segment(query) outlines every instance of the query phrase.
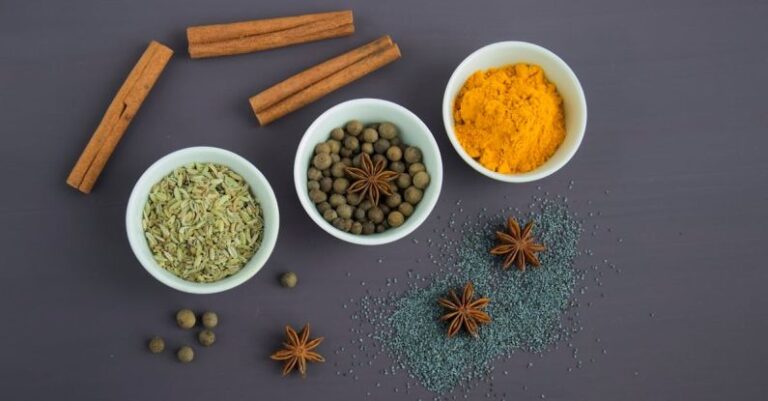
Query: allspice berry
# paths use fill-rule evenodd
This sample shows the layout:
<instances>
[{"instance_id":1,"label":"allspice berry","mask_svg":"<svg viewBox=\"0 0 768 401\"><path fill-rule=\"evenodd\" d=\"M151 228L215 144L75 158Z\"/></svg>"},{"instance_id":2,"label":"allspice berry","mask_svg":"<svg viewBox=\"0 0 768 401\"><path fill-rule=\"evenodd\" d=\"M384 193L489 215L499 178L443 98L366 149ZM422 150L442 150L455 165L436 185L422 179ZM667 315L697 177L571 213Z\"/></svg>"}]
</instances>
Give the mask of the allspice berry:
<instances>
[{"instance_id":1,"label":"allspice berry","mask_svg":"<svg viewBox=\"0 0 768 401\"><path fill-rule=\"evenodd\" d=\"M313 157L313 166L320 170L324 170L330 167L332 163L332 157L327 153L319 153Z\"/></svg>"},{"instance_id":2,"label":"allspice berry","mask_svg":"<svg viewBox=\"0 0 768 401\"><path fill-rule=\"evenodd\" d=\"M194 360L194 351L192 347L185 345L181 347L180 347L178 351L177 352L177 358L180 362L184 363L188 363Z\"/></svg>"},{"instance_id":3,"label":"allspice berry","mask_svg":"<svg viewBox=\"0 0 768 401\"><path fill-rule=\"evenodd\" d=\"M405 161L409 163L413 163L420 162L422 158L422 154L419 148L413 147L407 147L405 150L404 155Z\"/></svg>"},{"instance_id":4,"label":"allspice berry","mask_svg":"<svg viewBox=\"0 0 768 401\"><path fill-rule=\"evenodd\" d=\"M198 334L198 340L200 344L206 347L213 345L216 339L216 335L215 334L212 330L207 329L200 331Z\"/></svg>"},{"instance_id":5,"label":"allspice berry","mask_svg":"<svg viewBox=\"0 0 768 401\"><path fill-rule=\"evenodd\" d=\"M183 329L190 329L195 326L196 322L196 318L194 313L188 309L182 309L177 312L176 316L176 320L179 327Z\"/></svg>"},{"instance_id":6,"label":"allspice berry","mask_svg":"<svg viewBox=\"0 0 768 401\"><path fill-rule=\"evenodd\" d=\"M165 350L165 345L164 341L161 337L155 336L153 337L152 337L148 343L148 347L151 352L156 354L161 352Z\"/></svg>"},{"instance_id":7,"label":"allspice berry","mask_svg":"<svg viewBox=\"0 0 768 401\"><path fill-rule=\"evenodd\" d=\"M413 177L413 185L417 188L421 189L425 189L429 184L430 180L430 178L429 174L425 171L421 171L416 173Z\"/></svg>"},{"instance_id":8,"label":"allspice berry","mask_svg":"<svg viewBox=\"0 0 768 401\"><path fill-rule=\"evenodd\" d=\"M393 211L388 214L387 220L388 224L392 227L397 227L401 226L404 222L405 218L403 214L401 212L397 211Z\"/></svg>"},{"instance_id":9,"label":"allspice berry","mask_svg":"<svg viewBox=\"0 0 768 401\"><path fill-rule=\"evenodd\" d=\"M293 288L297 285L298 279L297 275L293 272L287 272L283 274L282 273L280 280L281 285L286 288Z\"/></svg>"},{"instance_id":10,"label":"allspice berry","mask_svg":"<svg viewBox=\"0 0 768 401\"><path fill-rule=\"evenodd\" d=\"M378 132L382 138L387 139L391 139L395 138L398 134L397 127L391 123L387 122L383 122L378 127Z\"/></svg>"},{"instance_id":11,"label":"allspice berry","mask_svg":"<svg viewBox=\"0 0 768 401\"><path fill-rule=\"evenodd\" d=\"M404 193L404 197L405 201L413 205L414 205L420 202L423 196L423 191L419 189L414 186L410 186L412 187L407 188Z\"/></svg>"},{"instance_id":12,"label":"allspice berry","mask_svg":"<svg viewBox=\"0 0 768 401\"><path fill-rule=\"evenodd\" d=\"M349 122L348 122L345 127L346 131L351 135L356 136L360 134L363 130L364 126L363 125L360 121L354 120Z\"/></svg>"},{"instance_id":13,"label":"allspice berry","mask_svg":"<svg viewBox=\"0 0 768 401\"><path fill-rule=\"evenodd\" d=\"M218 324L218 315L214 312L208 311L203 314L201 319L203 326L210 329L216 327Z\"/></svg>"}]
</instances>

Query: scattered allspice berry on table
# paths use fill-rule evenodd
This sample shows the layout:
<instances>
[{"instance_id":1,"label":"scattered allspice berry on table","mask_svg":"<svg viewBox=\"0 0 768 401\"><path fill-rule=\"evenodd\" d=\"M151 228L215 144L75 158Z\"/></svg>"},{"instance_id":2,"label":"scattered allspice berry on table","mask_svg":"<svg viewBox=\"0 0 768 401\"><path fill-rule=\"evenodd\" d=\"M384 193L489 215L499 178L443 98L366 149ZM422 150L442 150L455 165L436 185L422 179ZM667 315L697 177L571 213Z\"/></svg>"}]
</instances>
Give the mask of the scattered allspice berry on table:
<instances>
[{"instance_id":1,"label":"scattered allspice berry on table","mask_svg":"<svg viewBox=\"0 0 768 401\"><path fill-rule=\"evenodd\" d=\"M298 276L293 272L287 272L283 274L282 273L280 280L281 285L286 288L294 288L297 284L298 280Z\"/></svg>"},{"instance_id":2,"label":"scattered allspice berry on table","mask_svg":"<svg viewBox=\"0 0 768 401\"><path fill-rule=\"evenodd\" d=\"M155 353L160 353L165 350L165 345L164 341L161 337L157 336L153 336L148 343L148 347L151 352L157 354Z\"/></svg>"},{"instance_id":3,"label":"scattered allspice berry on table","mask_svg":"<svg viewBox=\"0 0 768 401\"><path fill-rule=\"evenodd\" d=\"M194 360L194 349L189 346L185 345L181 347L180 347L178 351L177 352L177 357L180 362L184 363L188 363Z\"/></svg>"},{"instance_id":4,"label":"scattered allspice berry on table","mask_svg":"<svg viewBox=\"0 0 768 401\"><path fill-rule=\"evenodd\" d=\"M206 347L213 345L216 339L216 335L213 331L208 329L203 329L198 335L198 340L200 344Z\"/></svg>"},{"instance_id":5,"label":"scattered allspice berry on table","mask_svg":"<svg viewBox=\"0 0 768 401\"><path fill-rule=\"evenodd\" d=\"M209 329L214 328L217 326L218 322L218 315L214 312L208 311L203 314L201 319L202 321L203 326Z\"/></svg>"},{"instance_id":6,"label":"scattered allspice berry on table","mask_svg":"<svg viewBox=\"0 0 768 401\"><path fill-rule=\"evenodd\" d=\"M190 329L195 326L196 322L196 318L194 313L188 309L182 309L177 312L176 316L176 320L179 327L183 329Z\"/></svg>"}]
</instances>

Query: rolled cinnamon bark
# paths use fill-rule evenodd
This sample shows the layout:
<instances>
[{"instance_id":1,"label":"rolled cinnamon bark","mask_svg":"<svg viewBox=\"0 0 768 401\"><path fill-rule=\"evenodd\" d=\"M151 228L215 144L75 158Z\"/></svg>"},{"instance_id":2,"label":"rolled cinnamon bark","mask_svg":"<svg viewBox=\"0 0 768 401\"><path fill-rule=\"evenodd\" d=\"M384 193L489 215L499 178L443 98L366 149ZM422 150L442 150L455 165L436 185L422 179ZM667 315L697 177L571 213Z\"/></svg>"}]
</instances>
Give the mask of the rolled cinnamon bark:
<instances>
[{"instance_id":1,"label":"rolled cinnamon bark","mask_svg":"<svg viewBox=\"0 0 768 401\"><path fill-rule=\"evenodd\" d=\"M108 108L105 114L69 175L66 183L86 194L90 192L115 148L173 54L172 50L156 41L152 41L131 71Z\"/></svg>"},{"instance_id":2,"label":"rolled cinnamon bark","mask_svg":"<svg viewBox=\"0 0 768 401\"><path fill-rule=\"evenodd\" d=\"M266 125L292 112L297 110L334 91L400 58L401 54L397 45L393 44L382 50L372 54L322 79L317 82L261 111L255 111L256 116L262 126Z\"/></svg>"},{"instance_id":3,"label":"rolled cinnamon bark","mask_svg":"<svg viewBox=\"0 0 768 401\"><path fill-rule=\"evenodd\" d=\"M188 28L187 33L189 45L189 53L192 58L200 58L233 55L259 51L343 36L349 35L354 32L353 16L351 11L338 12L272 19L251 21L242 23L226 24Z\"/></svg>"},{"instance_id":4,"label":"rolled cinnamon bark","mask_svg":"<svg viewBox=\"0 0 768 401\"><path fill-rule=\"evenodd\" d=\"M259 113L278 102L337 72L362 59L372 54L383 50L394 45L391 39L388 35L369 43L303 71L265 90L249 99L251 106L255 113Z\"/></svg>"}]
</instances>

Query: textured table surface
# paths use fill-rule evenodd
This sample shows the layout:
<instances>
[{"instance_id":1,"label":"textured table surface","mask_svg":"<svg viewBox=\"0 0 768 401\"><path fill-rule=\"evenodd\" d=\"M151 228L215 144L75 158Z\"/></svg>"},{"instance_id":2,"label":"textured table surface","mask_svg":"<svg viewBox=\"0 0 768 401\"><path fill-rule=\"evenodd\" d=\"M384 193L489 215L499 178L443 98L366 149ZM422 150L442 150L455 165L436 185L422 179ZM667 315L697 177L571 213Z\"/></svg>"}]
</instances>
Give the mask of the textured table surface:
<instances>
[{"instance_id":1,"label":"textured table surface","mask_svg":"<svg viewBox=\"0 0 768 401\"><path fill-rule=\"evenodd\" d=\"M584 246L622 270L603 277L603 287L582 297L580 332L572 339L585 365L568 373L574 361L566 346L540 356L519 354L495 364L510 375L497 375L492 391L509 399L590 400L758 400L768 392L765 376L767 316L768 181L767 134L768 4L763 1L378 1L109 1L5 1L0 4L0 169L3 179L0 201L0 300L3 306L0 340L0 398L9 400L276 399L370 400L433 398L415 386L407 396L393 391L406 377L381 375L382 363L357 371L358 380L336 374L351 356L333 351L355 339L345 302L364 293L361 280L375 288L411 269L427 273L435 268L412 262L428 252L409 239L378 248L355 247L332 238L314 225L301 208L292 185L292 160L302 132L319 113L338 102L360 96L394 100L415 112L430 126L442 150L446 176L441 198L431 217L412 237L427 240L462 199L465 213L528 203L532 195L563 194L578 212L595 211L585 224L600 235L584 237ZM143 270L130 251L124 232L124 209L133 184L148 165L168 152L193 145L216 145L243 155L264 171L276 191L283 219L278 244L266 268L243 286L216 296L191 296L164 287ZM500 40L527 40L552 49L570 64L582 81L589 104L589 124L581 150L563 170L539 183L511 186L485 179L462 162L446 139L439 112L444 86L455 66L475 48ZM354 8L358 29L353 37L228 58L191 61L185 53L184 28L191 25L338 9ZM264 129L257 126L246 98L285 76L387 32L399 43L405 56L400 61ZM128 71L151 38L170 45L177 53L128 131L92 194L85 197L65 185L64 179ZM154 333L166 336L172 346L192 335L174 330L171 314L181 306L221 312L220 342L187 367L175 363L170 353L155 358L144 351L144 339ZM308 379L280 378L277 364L265 358L279 343L281 325L309 321L327 340L322 346L330 363L313 367ZM280 288L275 277L289 268L300 274L300 286L291 292ZM469 399L485 399L484 389L469 392Z\"/></svg>"}]
</instances>

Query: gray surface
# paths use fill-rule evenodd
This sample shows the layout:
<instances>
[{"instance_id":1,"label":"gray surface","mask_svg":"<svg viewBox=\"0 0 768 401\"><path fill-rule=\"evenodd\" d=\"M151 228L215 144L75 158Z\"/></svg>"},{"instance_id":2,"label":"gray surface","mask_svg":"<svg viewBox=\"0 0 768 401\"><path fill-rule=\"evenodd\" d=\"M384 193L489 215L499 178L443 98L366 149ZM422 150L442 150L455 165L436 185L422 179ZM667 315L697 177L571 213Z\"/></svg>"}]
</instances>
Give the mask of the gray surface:
<instances>
[{"instance_id":1,"label":"gray surface","mask_svg":"<svg viewBox=\"0 0 768 401\"><path fill-rule=\"evenodd\" d=\"M529 40L554 50L572 66L584 86L590 110L588 131L581 150L565 169L540 183L544 190L567 194L578 210L602 212L588 222L599 226L597 239L585 238L585 246L624 269L620 275L605 275L603 288L585 297L594 303L580 310L584 330L573 339L586 365L568 374L574 362L566 348L551 352L526 369L530 356L520 355L496 365L511 374L498 376L493 390L509 399L592 400L761 399L766 392L766 259L768 180L766 95L768 62L768 4L760 1L489 1L477 9L464 1L309 2L197 1L74 1L5 1L0 4L0 169L4 176L0 201L0 296L3 307L0 341L0 398L9 400L64 399L90 400L183 399L367 399L395 399L392 388L405 378L380 375L377 369L359 369L360 380L337 376L333 361L346 365L350 356L332 352L354 338L344 301L365 292L359 281L383 287L385 277L402 276L409 267L426 272L432 268L412 261L427 252L409 240L377 248L356 247L339 242L318 229L302 211L292 186L292 158L303 130L323 110L343 100L365 96L389 99L410 108L430 125L443 151L446 179L438 208L414 237L426 240L462 198L466 212L525 204L539 184L508 186L482 177L461 162L445 137L439 111L444 85L457 62L476 48L498 40ZM238 152L260 167L276 189L283 219L279 242L267 267L241 288L216 296L190 296L166 288L144 272L129 250L123 227L124 208L133 183L149 164L171 151L193 145L215 145ZM187 59L183 31L188 25L335 9L353 6L359 30L353 37L244 56L197 61ZM248 108L247 97L290 73L387 32L401 44L403 60L266 128L259 128ZM177 53L118 148L92 195L85 197L65 186L65 177L117 89L150 38L169 44ZM192 337L173 328L170 314L180 306L215 309L221 313L220 343L189 366L179 366L170 355L152 357L143 350L145 337L158 332L173 344ZM278 343L282 324L309 321L328 339L322 348L331 362L312 368L308 380L279 378L279 366L265 358ZM297 271L302 282L294 292L281 289L274 278L287 268ZM416 389L404 399L432 398ZM483 391L474 391L469 398L485 400Z\"/></svg>"}]
</instances>

